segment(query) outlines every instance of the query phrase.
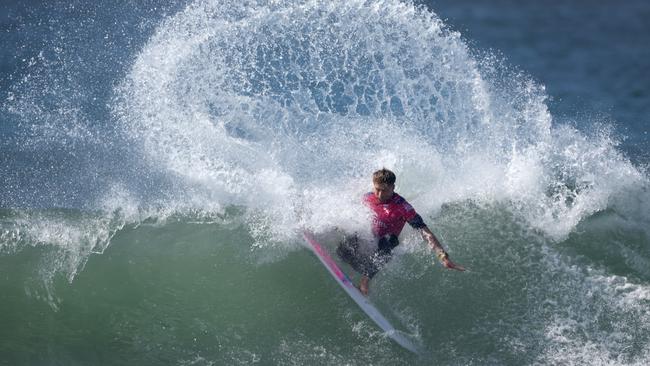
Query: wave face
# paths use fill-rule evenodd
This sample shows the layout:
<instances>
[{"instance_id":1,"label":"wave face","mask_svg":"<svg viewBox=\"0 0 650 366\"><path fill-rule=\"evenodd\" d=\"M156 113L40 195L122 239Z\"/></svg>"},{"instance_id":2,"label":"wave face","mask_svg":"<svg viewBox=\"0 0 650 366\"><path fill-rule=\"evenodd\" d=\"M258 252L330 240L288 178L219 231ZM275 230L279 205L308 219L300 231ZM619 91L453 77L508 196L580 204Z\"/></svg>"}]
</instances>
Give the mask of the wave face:
<instances>
[{"instance_id":1,"label":"wave face","mask_svg":"<svg viewBox=\"0 0 650 366\"><path fill-rule=\"evenodd\" d=\"M41 79L24 81L13 88L3 107L24 124L34 123L19 154L32 156L31 177L43 182L19 190L20 176L10 172L3 181L13 195L0 213L0 263L6 264L8 287L18 294L11 304L38 309L38 299L55 309L43 319L71 329L68 341L51 345L60 359L95 362L74 351L84 330L68 312L105 319L94 324L109 331L124 356L145 364L166 361L190 365L221 363L339 363L544 364L643 364L650 353L647 305L650 298L650 217L647 173L622 155L608 125L593 123L585 130L554 122L543 86L490 55L477 55L430 10L397 1L195 1L159 23L110 90L104 110L92 110L99 120L89 118L77 101L93 85L38 94L49 66L65 74L66 67L44 63ZM410 229L404 232L398 256L376 281L377 302L432 354L425 359L410 359L380 335L317 268L301 248L300 229L311 228L327 242L332 228L367 233L369 216L359 199L370 187L371 172L384 166L398 173L397 191L411 202L450 249L452 256L473 270L465 275L431 268L430 255ZM290 329L291 315L272 320L264 315L280 308L293 309L307 323L335 308L331 324L322 319ZM301 294L309 294L299 307L319 310L308 316L294 306ZM128 295L153 291L136 305ZM42 114L53 100L65 108ZM237 306L256 316L246 322ZM55 169L52 151L65 163ZM361 342L366 349L359 354L351 345ZM110 359L111 346L97 352ZM341 329L353 335L339 341ZM169 263L181 255L187 263ZM39 202L28 207L15 202ZM15 348L26 339L17 336ZM107 288L119 295L110 299Z\"/></svg>"}]
</instances>

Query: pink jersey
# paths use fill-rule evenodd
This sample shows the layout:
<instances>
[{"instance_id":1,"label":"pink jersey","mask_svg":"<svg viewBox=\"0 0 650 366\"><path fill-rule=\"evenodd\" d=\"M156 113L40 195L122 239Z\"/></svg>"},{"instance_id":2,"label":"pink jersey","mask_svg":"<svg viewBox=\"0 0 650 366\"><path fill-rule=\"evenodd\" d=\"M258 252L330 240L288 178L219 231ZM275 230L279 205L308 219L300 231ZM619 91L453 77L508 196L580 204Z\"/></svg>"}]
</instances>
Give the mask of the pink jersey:
<instances>
[{"instance_id":1,"label":"pink jersey","mask_svg":"<svg viewBox=\"0 0 650 366\"><path fill-rule=\"evenodd\" d=\"M395 192L387 203L381 203L374 193L370 192L364 196L364 202L374 213L372 228L373 234L378 237L382 237L388 235L393 235L398 236L401 232L406 222L410 222L411 225L417 228L425 226L420 217L411 205L402 197Z\"/></svg>"}]
</instances>

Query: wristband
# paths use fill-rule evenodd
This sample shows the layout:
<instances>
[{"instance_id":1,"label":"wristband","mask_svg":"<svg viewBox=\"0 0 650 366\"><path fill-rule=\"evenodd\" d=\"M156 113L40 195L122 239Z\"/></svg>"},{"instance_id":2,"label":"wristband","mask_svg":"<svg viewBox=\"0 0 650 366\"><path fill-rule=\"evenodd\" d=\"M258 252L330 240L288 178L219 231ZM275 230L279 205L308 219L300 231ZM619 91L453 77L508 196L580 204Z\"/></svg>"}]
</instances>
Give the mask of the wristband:
<instances>
[{"instance_id":1,"label":"wristband","mask_svg":"<svg viewBox=\"0 0 650 366\"><path fill-rule=\"evenodd\" d=\"M441 250L436 255L441 262L448 258L448 254L445 252Z\"/></svg>"}]
</instances>

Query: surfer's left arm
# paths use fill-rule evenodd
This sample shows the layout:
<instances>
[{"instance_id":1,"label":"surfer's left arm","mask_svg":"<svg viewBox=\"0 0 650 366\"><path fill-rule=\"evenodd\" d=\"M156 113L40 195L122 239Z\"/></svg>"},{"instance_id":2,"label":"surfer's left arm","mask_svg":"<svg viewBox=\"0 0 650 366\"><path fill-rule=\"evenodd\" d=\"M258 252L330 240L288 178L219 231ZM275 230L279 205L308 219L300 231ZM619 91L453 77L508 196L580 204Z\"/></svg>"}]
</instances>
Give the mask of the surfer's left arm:
<instances>
[{"instance_id":1,"label":"surfer's left arm","mask_svg":"<svg viewBox=\"0 0 650 366\"><path fill-rule=\"evenodd\" d=\"M461 271L465 271L465 268L461 266L456 264L449 259L449 256L437 238L426 225L422 222L421 226L417 228L420 232L424 240L426 240L434 251L437 257L440 261L444 267Z\"/></svg>"}]
</instances>

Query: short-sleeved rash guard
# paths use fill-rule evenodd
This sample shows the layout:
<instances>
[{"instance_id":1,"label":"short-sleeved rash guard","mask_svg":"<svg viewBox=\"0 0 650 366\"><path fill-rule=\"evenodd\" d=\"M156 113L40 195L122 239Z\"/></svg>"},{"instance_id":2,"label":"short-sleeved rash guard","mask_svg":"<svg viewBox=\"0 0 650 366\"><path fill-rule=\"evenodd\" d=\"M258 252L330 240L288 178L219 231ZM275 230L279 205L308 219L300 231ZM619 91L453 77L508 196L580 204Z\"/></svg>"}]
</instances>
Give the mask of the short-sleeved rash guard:
<instances>
[{"instance_id":1,"label":"short-sleeved rash guard","mask_svg":"<svg viewBox=\"0 0 650 366\"><path fill-rule=\"evenodd\" d=\"M421 218L410 204L402 197L395 192L387 203L381 203L374 193L370 192L364 196L364 203L373 211L374 215L372 226L373 234L378 237L382 237L388 235L393 235L398 236L401 232L406 222L416 229L421 228L426 226Z\"/></svg>"}]
</instances>

